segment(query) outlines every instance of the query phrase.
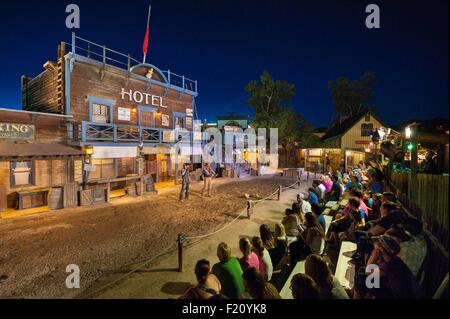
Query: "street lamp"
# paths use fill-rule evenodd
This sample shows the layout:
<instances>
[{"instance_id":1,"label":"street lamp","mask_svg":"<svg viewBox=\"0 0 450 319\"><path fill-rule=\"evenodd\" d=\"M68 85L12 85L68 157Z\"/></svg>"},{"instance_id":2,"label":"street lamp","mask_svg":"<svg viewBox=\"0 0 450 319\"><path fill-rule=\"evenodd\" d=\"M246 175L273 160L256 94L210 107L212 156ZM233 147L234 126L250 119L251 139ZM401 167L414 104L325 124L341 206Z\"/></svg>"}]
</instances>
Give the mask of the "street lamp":
<instances>
[{"instance_id":1,"label":"street lamp","mask_svg":"<svg viewBox=\"0 0 450 319\"><path fill-rule=\"evenodd\" d=\"M412 131L410 127L406 127L405 130L405 138L410 139L412 134Z\"/></svg>"}]
</instances>

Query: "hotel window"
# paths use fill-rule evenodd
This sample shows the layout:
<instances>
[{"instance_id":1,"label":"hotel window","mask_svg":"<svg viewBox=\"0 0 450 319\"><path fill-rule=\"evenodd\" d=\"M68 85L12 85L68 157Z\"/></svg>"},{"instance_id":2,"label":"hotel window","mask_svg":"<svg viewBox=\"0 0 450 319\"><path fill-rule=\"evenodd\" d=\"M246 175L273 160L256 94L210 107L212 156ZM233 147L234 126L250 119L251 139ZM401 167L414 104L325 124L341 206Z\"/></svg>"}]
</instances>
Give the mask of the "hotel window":
<instances>
[{"instance_id":1,"label":"hotel window","mask_svg":"<svg viewBox=\"0 0 450 319\"><path fill-rule=\"evenodd\" d=\"M34 163L31 161L10 161L10 173L11 171L10 179L11 187L26 186L35 185L34 176Z\"/></svg>"},{"instance_id":2,"label":"hotel window","mask_svg":"<svg viewBox=\"0 0 450 319\"><path fill-rule=\"evenodd\" d=\"M92 121L96 123L100 123L104 124L109 123L110 116L109 111L109 106L96 103L92 103Z\"/></svg>"},{"instance_id":3,"label":"hotel window","mask_svg":"<svg viewBox=\"0 0 450 319\"><path fill-rule=\"evenodd\" d=\"M373 124L371 123L365 123L361 125L361 136L364 137L370 137L372 133L373 129Z\"/></svg>"}]
</instances>

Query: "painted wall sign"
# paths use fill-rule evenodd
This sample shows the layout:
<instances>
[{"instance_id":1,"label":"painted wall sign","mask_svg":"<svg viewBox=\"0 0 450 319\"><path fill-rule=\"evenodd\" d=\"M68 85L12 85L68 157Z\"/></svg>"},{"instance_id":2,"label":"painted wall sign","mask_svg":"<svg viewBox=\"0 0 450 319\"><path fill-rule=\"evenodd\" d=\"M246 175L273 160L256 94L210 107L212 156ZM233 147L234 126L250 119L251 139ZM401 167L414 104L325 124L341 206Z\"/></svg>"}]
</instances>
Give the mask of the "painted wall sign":
<instances>
[{"instance_id":1,"label":"painted wall sign","mask_svg":"<svg viewBox=\"0 0 450 319\"><path fill-rule=\"evenodd\" d=\"M122 90L120 94L122 100L125 100L125 97L127 97L129 102L134 102L140 104L151 105L157 107L168 108L166 107L168 106L164 105L163 97L158 96L145 93L137 91L129 90L125 90L123 87Z\"/></svg>"},{"instance_id":2,"label":"painted wall sign","mask_svg":"<svg viewBox=\"0 0 450 319\"><path fill-rule=\"evenodd\" d=\"M24 124L6 123L0 123L0 138L15 139L34 139L35 130L35 126L33 125Z\"/></svg>"},{"instance_id":3,"label":"painted wall sign","mask_svg":"<svg viewBox=\"0 0 450 319\"><path fill-rule=\"evenodd\" d=\"M118 120L123 121L130 121L131 119L131 113L130 109L126 108L123 108L119 107L118 110Z\"/></svg>"},{"instance_id":4,"label":"painted wall sign","mask_svg":"<svg viewBox=\"0 0 450 319\"><path fill-rule=\"evenodd\" d=\"M169 115L167 115L163 114L162 117L162 126L167 127L171 126L170 125L170 120Z\"/></svg>"}]
</instances>

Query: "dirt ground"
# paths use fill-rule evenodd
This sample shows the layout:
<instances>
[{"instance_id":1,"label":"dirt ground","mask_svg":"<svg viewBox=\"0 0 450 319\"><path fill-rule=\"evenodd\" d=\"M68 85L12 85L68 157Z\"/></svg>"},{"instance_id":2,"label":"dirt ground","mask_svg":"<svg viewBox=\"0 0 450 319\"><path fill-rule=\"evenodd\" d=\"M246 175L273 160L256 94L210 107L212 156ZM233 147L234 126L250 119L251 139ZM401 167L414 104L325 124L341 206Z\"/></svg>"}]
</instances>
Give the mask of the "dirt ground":
<instances>
[{"instance_id":1,"label":"dirt ground","mask_svg":"<svg viewBox=\"0 0 450 319\"><path fill-rule=\"evenodd\" d=\"M0 298L71 298L80 293L67 289L65 285L67 264L75 264L80 267L83 285L82 290L88 288L99 276L116 271L125 265L152 257L173 244L180 233L196 236L215 230L228 221L247 205L243 193L264 197L276 190L279 185L288 186L294 182L290 179L268 176L255 178L236 180L216 180L212 198L201 198L199 194L202 184L192 185L191 200L182 204L178 200L178 187L163 191L158 195L145 198L129 198L117 199L111 204L88 208L77 208L12 220L0 220Z\"/></svg>"}]
</instances>

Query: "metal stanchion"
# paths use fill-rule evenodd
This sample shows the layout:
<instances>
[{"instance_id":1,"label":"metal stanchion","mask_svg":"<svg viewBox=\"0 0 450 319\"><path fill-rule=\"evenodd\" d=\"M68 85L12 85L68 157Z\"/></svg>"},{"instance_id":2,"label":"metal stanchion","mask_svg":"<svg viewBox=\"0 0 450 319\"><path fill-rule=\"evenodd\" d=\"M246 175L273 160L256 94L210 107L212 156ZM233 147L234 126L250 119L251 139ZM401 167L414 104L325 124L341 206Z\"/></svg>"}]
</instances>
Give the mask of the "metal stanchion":
<instances>
[{"instance_id":1,"label":"metal stanchion","mask_svg":"<svg viewBox=\"0 0 450 319\"><path fill-rule=\"evenodd\" d=\"M179 272L183 272L183 243L185 239L185 236L182 234L178 234L178 240L177 238L178 248L178 270Z\"/></svg>"}]
</instances>

